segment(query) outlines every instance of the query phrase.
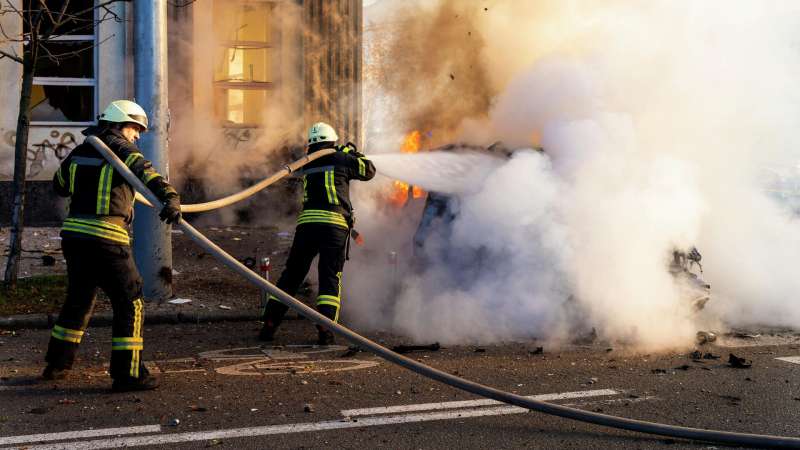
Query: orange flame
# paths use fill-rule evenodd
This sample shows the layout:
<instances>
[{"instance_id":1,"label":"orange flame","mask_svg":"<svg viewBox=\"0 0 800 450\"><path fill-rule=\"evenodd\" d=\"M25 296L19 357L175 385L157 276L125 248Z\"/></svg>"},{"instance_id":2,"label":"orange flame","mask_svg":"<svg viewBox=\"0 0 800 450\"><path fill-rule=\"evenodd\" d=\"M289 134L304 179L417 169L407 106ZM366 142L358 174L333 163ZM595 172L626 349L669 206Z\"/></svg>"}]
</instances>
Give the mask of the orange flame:
<instances>
[{"instance_id":1,"label":"orange flame","mask_svg":"<svg viewBox=\"0 0 800 450\"><path fill-rule=\"evenodd\" d=\"M409 184L397 180L393 182L392 191L388 199L390 203L398 207L404 206L409 201L409 190L413 199L425 198L426 193L424 190L416 186L409 186ZM421 132L418 130L414 130L405 137L400 149L402 153L417 153L421 147Z\"/></svg>"}]
</instances>

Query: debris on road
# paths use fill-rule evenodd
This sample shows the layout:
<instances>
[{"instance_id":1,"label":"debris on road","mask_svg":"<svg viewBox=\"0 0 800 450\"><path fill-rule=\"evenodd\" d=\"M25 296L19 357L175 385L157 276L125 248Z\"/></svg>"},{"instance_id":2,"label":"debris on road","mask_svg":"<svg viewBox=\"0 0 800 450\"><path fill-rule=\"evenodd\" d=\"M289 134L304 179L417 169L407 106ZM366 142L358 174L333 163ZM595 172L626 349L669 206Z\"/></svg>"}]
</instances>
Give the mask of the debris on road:
<instances>
[{"instance_id":1,"label":"debris on road","mask_svg":"<svg viewBox=\"0 0 800 450\"><path fill-rule=\"evenodd\" d=\"M438 351L441 347L439 343L435 342L436 343L425 345L398 345L393 347L392 351L402 354L407 353L418 351Z\"/></svg>"},{"instance_id":2,"label":"debris on road","mask_svg":"<svg viewBox=\"0 0 800 450\"><path fill-rule=\"evenodd\" d=\"M169 426L175 427L179 425L180 424L180 420L176 418L174 418L169 422Z\"/></svg>"},{"instance_id":3,"label":"debris on road","mask_svg":"<svg viewBox=\"0 0 800 450\"><path fill-rule=\"evenodd\" d=\"M543 347L539 346L541 347L537 347L533 350L529 350L529 354L534 355L538 355L543 354Z\"/></svg>"},{"instance_id":4,"label":"debris on road","mask_svg":"<svg viewBox=\"0 0 800 450\"><path fill-rule=\"evenodd\" d=\"M475 348L474 352L477 353L482 353L486 352L486 349L478 347L479 348Z\"/></svg>"},{"instance_id":5,"label":"debris on road","mask_svg":"<svg viewBox=\"0 0 800 450\"><path fill-rule=\"evenodd\" d=\"M600 380L596 377L591 377L587 382L587 384L591 385L595 384Z\"/></svg>"},{"instance_id":6,"label":"debris on road","mask_svg":"<svg viewBox=\"0 0 800 450\"><path fill-rule=\"evenodd\" d=\"M689 355L692 360L695 361L700 361L702 358L702 352L698 351L700 350L695 350Z\"/></svg>"},{"instance_id":7,"label":"debris on road","mask_svg":"<svg viewBox=\"0 0 800 450\"><path fill-rule=\"evenodd\" d=\"M651 370L651 373L659 375L662 375L667 373L667 370L665 369L656 368Z\"/></svg>"},{"instance_id":8,"label":"debris on road","mask_svg":"<svg viewBox=\"0 0 800 450\"><path fill-rule=\"evenodd\" d=\"M717 338L716 334L712 332L700 331L696 335L696 340L699 346L700 345L707 343L715 342Z\"/></svg>"},{"instance_id":9,"label":"debris on road","mask_svg":"<svg viewBox=\"0 0 800 450\"><path fill-rule=\"evenodd\" d=\"M306 413L311 413L315 412L315 411L312 404L310 403L306 403L303 408L303 411Z\"/></svg>"},{"instance_id":10,"label":"debris on road","mask_svg":"<svg viewBox=\"0 0 800 450\"><path fill-rule=\"evenodd\" d=\"M167 301L167 303L177 305L178 305L190 303L193 301L191 299L182 298L178 298Z\"/></svg>"},{"instance_id":11,"label":"debris on road","mask_svg":"<svg viewBox=\"0 0 800 450\"><path fill-rule=\"evenodd\" d=\"M714 360L722 358L720 357L722 356L711 354L713 353L708 352L704 354L703 354L702 358L708 360Z\"/></svg>"},{"instance_id":12,"label":"debris on road","mask_svg":"<svg viewBox=\"0 0 800 450\"><path fill-rule=\"evenodd\" d=\"M219 306L218 304L219 309L227 310L231 310L232 308L229 306L220 304Z\"/></svg>"},{"instance_id":13,"label":"debris on road","mask_svg":"<svg viewBox=\"0 0 800 450\"><path fill-rule=\"evenodd\" d=\"M196 412L205 412L209 410L205 407L196 405L191 405L190 408L191 411Z\"/></svg>"},{"instance_id":14,"label":"debris on road","mask_svg":"<svg viewBox=\"0 0 800 450\"><path fill-rule=\"evenodd\" d=\"M731 367L736 368L750 368L752 365L752 361L742 358L730 353L728 362Z\"/></svg>"},{"instance_id":15,"label":"debris on road","mask_svg":"<svg viewBox=\"0 0 800 450\"><path fill-rule=\"evenodd\" d=\"M687 371L692 368L691 367L691 366L685 364L674 368L674 370L680 370Z\"/></svg>"},{"instance_id":16,"label":"debris on road","mask_svg":"<svg viewBox=\"0 0 800 450\"><path fill-rule=\"evenodd\" d=\"M50 411L45 407L35 407L37 408L32 408L31 410L27 411L32 414L45 414Z\"/></svg>"},{"instance_id":17,"label":"debris on road","mask_svg":"<svg viewBox=\"0 0 800 450\"><path fill-rule=\"evenodd\" d=\"M741 332L731 332L733 333L728 333L727 336L728 336L741 339L757 339L761 337L761 334L752 334Z\"/></svg>"}]
</instances>

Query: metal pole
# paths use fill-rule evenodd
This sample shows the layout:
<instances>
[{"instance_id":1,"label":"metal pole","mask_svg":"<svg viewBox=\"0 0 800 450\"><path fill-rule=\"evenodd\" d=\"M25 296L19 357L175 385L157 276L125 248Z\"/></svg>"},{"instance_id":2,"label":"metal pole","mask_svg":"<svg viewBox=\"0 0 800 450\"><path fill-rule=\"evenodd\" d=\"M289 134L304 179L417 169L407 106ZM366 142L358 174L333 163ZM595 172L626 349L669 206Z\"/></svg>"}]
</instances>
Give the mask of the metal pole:
<instances>
[{"instance_id":1,"label":"metal pole","mask_svg":"<svg viewBox=\"0 0 800 450\"><path fill-rule=\"evenodd\" d=\"M135 52L134 81L135 99L148 113L150 128L137 143L146 159L150 160L158 172L167 178L169 173L168 160L168 131L169 121L167 79L167 0L138 0L134 2L134 40ZM140 272L144 280L144 297L150 300L162 300L172 296L172 252L170 228L160 222L158 215L160 208L149 208L143 205L136 205L134 225L134 256Z\"/></svg>"}]
</instances>

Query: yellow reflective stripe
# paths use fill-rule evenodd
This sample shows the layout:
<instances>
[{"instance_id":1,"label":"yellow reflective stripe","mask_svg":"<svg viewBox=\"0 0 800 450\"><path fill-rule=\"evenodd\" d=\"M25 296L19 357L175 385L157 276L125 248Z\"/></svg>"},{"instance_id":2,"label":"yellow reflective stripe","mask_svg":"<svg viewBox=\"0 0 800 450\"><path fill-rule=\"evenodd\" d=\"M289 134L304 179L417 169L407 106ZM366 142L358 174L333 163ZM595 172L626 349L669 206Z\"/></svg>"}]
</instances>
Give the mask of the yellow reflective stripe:
<instances>
[{"instance_id":1,"label":"yellow reflective stripe","mask_svg":"<svg viewBox=\"0 0 800 450\"><path fill-rule=\"evenodd\" d=\"M138 159L143 157L144 156L140 153L134 152L127 157L125 161L125 165L129 167Z\"/></svg>"},{"instance_id":2,"label":"yellow reflective stripe","mask_svg":"<svg viewBox=\"0 0 800 450\"><path fill-rule=\"evenodd\" d=\"M115 224L95 219L84 219L69 217L64 222L64 224L72 224L88 226L102 229L103 231L107 231L112 233L116 233L122 236L128 237L127 230L124 228Z\"/></svg>"},{"instance_id":3,"label":"yellow reflective stripe","mask_svg":"<svg viewBox=\"0 0 800 450\"><path fill-rule=\"evenodd\" d=\"M300 217L309 216L322 216L334 218L339 218L344 220L344 216L340 213L332 211L322 210L305 210L301 212Z\"/></svg>"},{"instance_id":4,"label":"yellow reflective stripe","mask_svg":"<svg viewBox=\"0 0 800 450\"><path fill-rule=\"evenodd\" d=\"M142 180L144 184L146 184L153 180L155 178L161 176L158 172L154 171L145 171L145 173L143 173Z\"/></svg>"},{"instance_id":5,"label":"yellow reflective stripe","mask_svg":"<svg viewBox=\"0 0 800 450\"><path fill-rule=\"evenodd\" d=\"M70 183L69 190L70 194L74 193L74 185L76 176L77 163L72 162L70 165Z\"/></svg>"},{"instance_id":6,"label":"yellow reflective stripe","mask_svg":"<svg viewBox=\"0 0 800 450\"><path fill-rule=\"evenodd\" d=\"M335 186L335 179L334 172L335 171L331 170L326 172L329 180L329 184L328 185L330 190L329 197L329 202L336 205L339 205L338 197Z\"/></svg>"},{"instance_id":7,"label":"yellow reflective stripe","mask_svg":"<svg viewBox=\"0 0 800 450\"><path fill-rule=\"evenodd\" d=\"M303 201L304 203L308 201L307 181L307 176L305 175L303 175Z\"/></svg>"},{"instance_id":8,"label":"yellow reflective stripe","mask_svg":"<svg viewBox=\"0 0 800 450\"><path fill-rule=\"evenodd\" d=\"M141 343L143 342L143 338L139 337L113 337L112 339L112 343Z\"/></svg>"},{"instance_id":9,"label":"yellow reflective stripe","mask_svg":"<svg viewBox=\"0 0 800 450\"><path fill-rule=\"evenodd\" d=\"M328 203L333 203L333 201L331 195L331 191L329 183L329 171L325 171L327 172L324 172L324 182Z\"/></svg>"},{"instance_id":10,"label":"yellow reflective stripe","mask_svg":"<svg viewBox=\"0 0 800 450\"><path fill-rule=\"evenodd\" d=\"M120 226L112 223L97 219L81 218L69 217L65 219L65 223L69 222L93 226L105 229L109 231L115 232L123 234L127 236L127 230Z\"/></svg>"},{"instance_id":11,"label":"yellow reflective stripe","mask_svg":"<svg viewBox=\"0 0 800 450\"><path fill-rule=\"evenodd\" d=\"M134 320L134 337L143 342L141 335L141 330L143 319L143 304L141 299L135 299L134 304L135 313ZM143 343L138 349L134 349L132 356L133 362L131 366L131 377L139 378L140 352L143 348Z\"/></svg>"},{"instance_id":12,"label":"yellow reflective stripe","mask_svg":"<svg viewBox=\"0 0 800 450\"><path fill-rule=\"evenodd\" d=\"M62 230L91 235L107 239L127 245L130 243L127 233L122 234L91 226L78 223L70 223L65 220Z\"/></svg>"},{"instance_id":13,"label":"yellow reflective stripe","mask_svg":"<svg viewBox=\"0 0 800 450\"><path fill-rule=\"evenodd\" d=\"M60 186L63 187L65 187L65 181L61 173L61 168L60 165L56 172L56 176Z\"/></svg>"},{"instance_id":14,"label":"yellow reflective stripe","mask_svg":"<svg viewBox=\"0 0 800 450\"><path fill-rule=\"evenodd\" d=\"M340 226L344 228L349 228L346 222L343 222L330 219L318 218L308 218L306 219L300 219L297 221L297 225L315 223L330 224Z\"/></svg>"},{"instance_id":15,"label":"yellow reflective stripe","mask_svg":"<svg viewBox=\"0 0 800 450\"><path fill-rule=\"evenodd\" d=\"M101 170L98 185L96 213L99 215L108 215L110 206L111 188L111 180L113 173L113 169L109 164L105 164Z\"/></svg>"},{"instance_id":16,"label":"yellow reflective stripe","mask_svg":"<svg viewBox=\"0 0 800 450\"><path fill-rule=\"evenodd\" d=\"M336 304L340 304L340 298L336 296L332 295L319 295L318 298L318 303L323 300L323 299L332 301L336 303Z\"/></svg>"},{"instance_id":17,"label":"yellow reflective stripe","mask_svg":"<svg viewBox=\"0 0 800 450\"><path fill-rule=\"evenodd\" d=\"M65 341L73 343L80 343L84 332L80 330L74 330L55 325L52 330L51 335L54 338Z\"/></svg>"},{"instance_id":18,"label":"yellow reflective stripe","mask_svg":"<svg viewBox=\"0 0 800 450\"><path fill-rule=\"evenodd\" d=\"M359 175L361 176L365 176L366 174L366 166L362 158L358 158L359 168Z\"/></svg>"},{"instance_id":19,"label":"yellow reflective stripe","mask_svg":"<svg viewBox=\"0 0 800 450\"><path fill-rule=\"evenodd\" d=\"M80 225L69 224L62 227L62 230L90 235L99 237L123 244L127 245L131 242L128 237L122 237L118 235L106 232L101 230Z\"/></svg>"},{"instance_id":20,"label":"yellow reflective stripe","mask_svg":"<svg viewBox=\"0 0 800 450\"><path fill-rule=\"evenodd\" d=\"M132 356L130 374L133 377L137 377L138 373L138 351L143 349L143 343L118 343L114 342L116 343L112 343L112 351L134 351L134 354Z\"/></svg>"}]
</instances>

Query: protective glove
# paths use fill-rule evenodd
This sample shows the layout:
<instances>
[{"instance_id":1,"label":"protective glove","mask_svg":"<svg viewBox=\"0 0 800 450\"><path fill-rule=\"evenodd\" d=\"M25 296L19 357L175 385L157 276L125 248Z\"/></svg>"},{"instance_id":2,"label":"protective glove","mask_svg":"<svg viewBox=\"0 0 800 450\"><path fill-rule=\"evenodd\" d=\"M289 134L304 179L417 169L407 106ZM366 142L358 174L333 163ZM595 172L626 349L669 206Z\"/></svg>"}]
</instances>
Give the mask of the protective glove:
<instances>
[{"instance_id":1,"label":"protective glove","mask_svg":"<svg viewBox=\"0 0 800 450\"><path fill-rule=\"evenodd\" d=\"M351 155L357 157L365 157L362 153L358 152L357 148L355 144L351 142L348 142L348 143L342 146L341 148L343 152Z\"/></svg>"},{"instance_id":2,"label":"protective glove","mask_svg":"<svg viewBox=\"0 0 800 450\"><path fill-rule=\"evenodd\" d=\"M161 211L159 215L160 219L166 223L169 224L177 223L181 217L181 210L180 201L178 196L171 196L164 202L164 206Z\"/></svg>"}]
</instances>

